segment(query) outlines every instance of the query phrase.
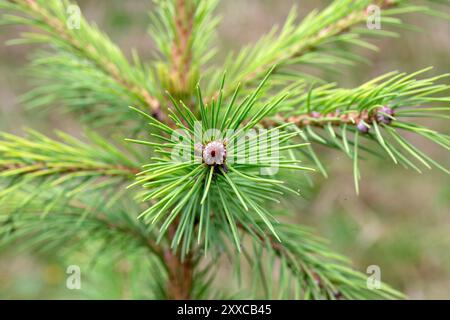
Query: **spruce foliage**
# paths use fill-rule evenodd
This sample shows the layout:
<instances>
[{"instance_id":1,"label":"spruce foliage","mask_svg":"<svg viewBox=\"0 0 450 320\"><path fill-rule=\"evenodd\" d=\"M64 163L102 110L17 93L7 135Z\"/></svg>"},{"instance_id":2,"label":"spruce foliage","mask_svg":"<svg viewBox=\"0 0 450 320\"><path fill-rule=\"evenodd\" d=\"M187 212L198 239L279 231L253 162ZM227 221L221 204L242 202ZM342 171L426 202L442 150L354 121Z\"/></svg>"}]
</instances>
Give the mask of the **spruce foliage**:
<instances>
[{"instance_id":1,"label":"spruce foliage","mask_svg":"<svg viewBox=\"0 0 450 320\"><path fill-rule=\"evenodd\" d=\"M30 248L55 254L63 260L76 255L93 275L97 269L112 277L121 277L116 272L108 273L108 265L124 259L132 262L133 298L181 299L196 298L357 299L402 298L402 294L383 283L379 289L368 289L366 274L353 269L349 261L335 252L309 228L287 222L292 214L285 209L285 203L306 189L311 175L316 171L328 177L326 166L314 150L318 144L339 150L353 163L354 184L357 193L361 182L360 160L375 156L418 172L435 167L448 175L450 170L408 140L412 133L449 150L450 136L428 127L419 121L428 117L448 120L449 96L448 74L427 78L428 68L412 73L390 72L354 88L343 88L307 74L305 66L336 72L340 65L352 65L366 60L352 51L355 46L378 50L370 41L372 36L382 37L395 36L395 29L406 25L400 20L401 14L417 12L449 18L437 10L433 0L425 7L402 0L337 0L321 11L313 11L299 22L294 7L282 27L273 29L256 43L228 56L224 64L215 61L215 30L219 22L215 11L219 0L155 0L155 9L149 15L149 33L157 48L152 60L143 62L135 51L130 62L112 40L92 24L81 17L79 28L68 28L68 7L74 4L66 0L0 0L1 24L27 25L30 30L8 44L39 43L39 49L32 53L28 71L36 86L22 98L23 105L34 110L51 110L56 106L64 109L89 128L81 140L60 132L53 139L30 129L24 136L0 133L0 247ZM370 4L381 8L382 30L365 28ZM279 147L269 148L263 156L257 152L262 138L275 132ZM231 281L217 281L217 275L224 264L232 266ZM230 161L241 152L250 155L246 162ZM276 159L277 171L269 171ZM174 160L173 154L182 155L181 160Z\"/></svg>"}]
</instances>

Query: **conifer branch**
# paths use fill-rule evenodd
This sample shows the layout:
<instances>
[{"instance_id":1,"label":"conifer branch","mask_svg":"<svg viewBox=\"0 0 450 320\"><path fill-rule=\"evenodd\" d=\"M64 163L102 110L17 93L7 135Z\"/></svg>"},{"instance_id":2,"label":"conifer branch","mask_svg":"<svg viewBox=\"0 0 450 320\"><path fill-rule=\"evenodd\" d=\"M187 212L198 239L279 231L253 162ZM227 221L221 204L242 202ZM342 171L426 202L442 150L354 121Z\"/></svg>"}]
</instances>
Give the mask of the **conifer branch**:
<instances>
[{"instance_id":1,"label":"conifer branch","mask_svg":"<svg viewBox=\"0 0 450 320\"><path fill-rule=\"evenodd\" d=\"M78 173L87 173L91 172L102 176L109 176L114 177L118 176L129 177L139 172L139 169L120 165L102 166L94 167L96 166L82 166L84 165L77 166L75 163L73 166L65 165L59 166L52 163L40 162L29 163L8 161L2 159L2 163L0 166L0 175L7 176L15 175L17 176L25 174L43 175L47 172L51 172L55 174Z\"/></svg>"},{"instance_id":2,"label":"conifer branch","mask_svg":"<svg viewBox=\"0 0 450 320\"><path fill-rule=\"evenodd\" d=\"M350 146L355 146L355 140L357 132L365 140L365 144L359 143L358 148L374 154L373 142L395 163L422 172L414 163L416 159L427 168L434 166L449 174L448 169L435 161L402 137L402 132L409 132L420 136L446 149L450 149L450 139L446 135L412 121L411 116L417 119L426 118L447 119L450 108L446 105L450 100L448 94L450 86L438 82L447 78L448 74L438 76L430 78L419 79L415 78L432 68L427 68L410 74L394 72L380 76L354 89L347 89L335 88L331 85L325 85L310 89L298 96L293 95L279 110L278 114L263 120L262 125L269 126L291 123L303 130L299 134L306 140L340 150L346 154L355 161L355 177L360 175L356 163L357 157ZM309 149L311 158L326 176L325 169L311 149Z\"/></svg>"},{"instance_id":3,"label":"conifer branch","mask_svg":"<svg viewBox=\"0 0 450 320\"><path fill-rule=\"evenodd\" d=\"M243 256L248 261L252 272L250 296L254 298L351 299L403 298L401 294L384 284L374 290L368 288L366 275L352 269L346 259L335 253L319 238L304 227L280 222L286 214L273 205L289 194L298 195L304 184L303 177L295 174L315 171L300 160L306 154L326 176L324 168L310 143L319 143L342 151L352 160L356 192L359 187L359 161L366 153L388 157L395 163L420 171L420 165L450 171L411 143L403 133L414 133L450 151L450 136L413 121L411 117L448 119L449 85L437 83L449 75L417 79L424 70L409 74L392 72L352 89L339 88L332 84L310 85L308 76L295 67L302 65L334 66L340 63L349 64L362 58L338 48L328 49L329 44L351 44L376 49L362 38L364 34L393 35L387 31L367 31L355 27L368 19L368 5L375 3L383 10L382 23L399 27L403 23L393 15L429 9L408 4L402 0L336 0L321 12L313 12L297 24L294 9L279 33L273 31L255 45L231 56L223 67L211 69L207 64L215 50L211 45L218 19L212 13L219 0L179 0L157 1L158 7L152 14L150 31L158 50L156 61L143 65L136 54L132 65L114 44L96 28L82 19L80 29L73 30L66 25L68 0L0 0L0 8L7 10L0 20L2 24L31 25L44 32L24 34L12 43L34 42L46 44L50 47L33 57L31 71L41 80L37 87L25 96L28 105L36 107L62 101L73 111L79 111L93 125L115 124L114 129L132 130L130 142L148 147L149 158L131 146L125 152L90 131L86 143L62 133L55 140L31 130L25 138L3 132L0 137L0 247L17 241L25 247L56 248L74 253L81 245L94 260L103 254L113 259L125 254L147 264L144 268L152 298L186 299L224 297L224 291L212 292L215 272L220 267L217 258L225 254L234 262L239 274ZM136 133L142 134L142 119L149 124L149 138L137 138ZM137 185L141 189L136 193L129 190ZM198 84L200 77L209 83Z\"/></svg>"},{"instance_id":4,"label":"conifer branch","mask_svg":"<svg viewBox=\"0 0 450 320\"><path fill-rule=\"evenodd\" d=\"M267 299L341 299L394 299L405 298L402 294L382 282L378 288L369 288L367 284L367 276L350 268L347 259L331 251L324 240L316 236L309 228L282 223L274 226L284 241L280 243L269 234L262 236L251 228L240 226L243 233L251 236L257 249L253 249L253 254L248 252L246 257L250 265L258 266L253 269L255 276L252 280L253 292L262 292L260 298ZM261 247L265 248L269 256L265 256ZM267 259L265 264L261 259Z\"/></svg>"},{"instance_id":5,"label":"conifer branch","mask_svg":"<svg viewBox=\"0 0 450 320\"><path fill-rule=\"evenodd\" d=\"M140 101L142 105L146 106L155 117L162 117L159 100L149 92L149 89L145 87L145 81L142 80L142 76L136 77L141 71L137 68L129 65L122 53L115 45L110 42L108 38L89 25L82 18L81 23L80 30L71 30L66 26L67 19L66 12L69 2L52 0L48 1L30 0L9 0L0 2L1 7L29 16L33 20L25 20L18 16L4 15L1 22L10 24L17 23L29 24L39 29L48 34L49 39L41 36L25 35L24 38L28 36L30 41L37 41L47 43L51 41L56 42L59 48L66 50L88 61L100 70L119 86L136 98Z\"/></svg>"},{"instance_id":6,"label":"conifer branch","mask_svg":"<svg viewBox=\"0 0 450 320\"><path fill-rule=\"evenodd\" d=\"M124 220L116 221L112 218L111 213L106 213L97 207L93 207L77 199L66 202L58 202L52 206L51 210L44 215L42 203L48 202L46 195L39 195L29 202L18 211L11 200L0 204L1 211L0 218L0 248L14 241L32 236L39 238L41 230L45 230L47 236L33 243L33 249L43 250L57 243L66 243L65 254L70 250L79 250L82 244L86 244L96 238L103 241L109 241L108 245L111 246L115 243L119 243L123 246L138 247L152 253L164 266L164 261L161 247L153 240L152 235L143 233L137 227L127 224ZM116 214L121 215L125 213L118 208ZM86 237L87 232L91 238Z\"/></svg>"},{"instance_id":7,"label":"conifer branch","mask_svg":"<svg viewBox=\"0 0 450 320\"><path fill-rule=\"evenodd\" d=\"M295 23L296 16L295 7L291 12L284 25L278 33L276 28L261 38L259 42L251 47L246 47L236 55L230 55L224 67L227 71L230 80L224 90L224 96L231 94L235 86L240 83L251 88L263 75L266 70L275 65L274 75L279 77L286 85L293 81L300 79L312 80L309 76L291 67L295 65L311 65L321 68L328 68L333 70L337 64L351 64L362 59L358 56L336 48L329 49L326 45L336 43L351 44L375 50L375 46L360 38L367 34L385 36L394 36L395 33L388 31L372 30L357 28L361 23L365 23L371 13L369 10L370 6L375 5L382 11L380 18L383 25L391 25L396 26L400 24L400 20L390 16L405 13L416 12L431 13L431 8L415 6L404 1L378 0L341 0L333 2L320 12L313 11L298 24ZM207 91L213 97L217 97L220 92L212 90L211 85ZM209 81L209 85L221 77L217 72L213 77L213 81ZM388 11L395 7L399 7L398 11Z\"/></svg>"},{"instance_id":8,"label":"conifer branch","mask_svg":"<svg viewBox=\"0 0 450 320\"><path fill-rule=\"evenodd\" d=\"M138 229L128 226L122 223L115 222L108 218L106 214L101 212L97 212L98 209L89 207L89 206L78 200L73 200L68 203L70 207L82 210L82 212L90 211L89 220L96 223L100 224L113 232L117 232L122 234L128 238L141 242L144 247L147 246L150 251L154 254L159 256L162 262L164 261L163 256L162 247L156 243L152 235L148 235L144 234L138 232ZM74 216L79 218L79 214L73 214Z\"/></svg>"},{"instance_id":9,"label":"conifer branch","mask_svg":"<svg viewBox=\"0 0 450 320\"><path fill-rule=\"evenodd\" d=\"M92 133L89 134L92 144L87 144L58 131L61 141L54 140L34 131L28 130L28 137L21 137L5 133L0 134L0 176L2 184L5 188L0 193L0 200L6 200L20 188L27 188L32 185L39 185L39 189L33 190L29 195L31 200L36 195L36 191L40 193L57 191L66 196L68 200L76 196L80 196L87 193L94 193L100 190L112 191L116 189L121 190L126 182L132 180L139 169L136 163L100 137ZM112 204L124 192L120 192L110 198L101 199L103 203ZM60 201L58 196L51 201ZM52 208L50 201L47 208ZM17 209L21 208L19 203Z\"/></svg>"}]
</instances>

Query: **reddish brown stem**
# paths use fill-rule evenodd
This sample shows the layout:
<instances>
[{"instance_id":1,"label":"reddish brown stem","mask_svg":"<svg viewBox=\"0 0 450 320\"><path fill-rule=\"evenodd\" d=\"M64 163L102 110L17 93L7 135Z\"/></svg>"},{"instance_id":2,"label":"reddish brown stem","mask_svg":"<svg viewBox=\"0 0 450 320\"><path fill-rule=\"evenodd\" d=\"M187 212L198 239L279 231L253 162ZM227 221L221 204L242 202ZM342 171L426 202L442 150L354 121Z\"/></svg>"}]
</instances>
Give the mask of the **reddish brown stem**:
<instances>
[{"instance_id":1,"label":"reddish brown stem","mask_svg":"<svg viewBox=\"0 0 450 320\"><path fill-rule=\"evenodd\" d=\"M321 115L304 114L285 117L278 115L270 119L264 120L261 124L266 127L270 127L279 125L281 123L287 123L287 122L295 124L297 127L314 126L320 127L325 125L329 123L338 126L344 124L356 124L362 121L368 124L372 123L375 119L375 113L370 113L366 110L360 111L355 110L339 114L340 113L319 114Z\"/></svg>"},{"instance_id":2,"label":"reddish brown stem","mask_svg":"<svg viewBox=\"0 0 450 320\"><path fill-rule=\"evenodd\" d=\"M191 294L193 282L193 270L192 256L188 254L182 260L180 254L174 253L170 248L164 249L164 260L168 270L167 295L169 299L178 300L187 300L191 298ZM169 241L172 241L179 221L175 221L169 228Z\"/></svg>"}]
</instances>

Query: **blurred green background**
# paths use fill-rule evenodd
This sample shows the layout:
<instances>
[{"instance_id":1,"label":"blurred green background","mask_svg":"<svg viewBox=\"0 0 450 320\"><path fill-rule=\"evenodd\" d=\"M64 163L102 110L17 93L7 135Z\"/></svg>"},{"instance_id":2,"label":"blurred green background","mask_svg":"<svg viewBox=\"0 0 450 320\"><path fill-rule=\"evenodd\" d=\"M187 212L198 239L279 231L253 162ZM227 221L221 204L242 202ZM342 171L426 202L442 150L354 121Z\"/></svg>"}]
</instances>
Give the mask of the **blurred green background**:
<instances>
[{"instance_id":1,"label":"blurred green background","mask_svg":"<svg viewBox=\"0 0 450 320\"><path fill-rule=\"evenodd\" d=\"M289 207L297 213L299 223L314 226L319 234L329 239L332 247L351 258L356 268L364 273L369 265L380 265L382 279L408 295L411 299L450 299L450 178L435 169L421 175L378 159L370 159L363 163L361 193L357 198L354 191L351 163L342 153L321 149L322 158L330 170L330 178L326 180L316 175L314 189L295 203L291 203ZM376 76L392 70L414 71L433 64L432 75L450 72L450 23L431 17L416 14L403 17L405 21L420 27L423 31L398 30L400 37L378 39L374 41L380 48L379 52L360 50L373 64L345 68L341 75L325 75L326 79L347 87L355 86ZM1 27L0 32L0 130L19 133L24 125L45 132L60 129L75 134L81 132L77 121L58 111L44 115L26 112L18 100L31 86L24 67L33 46L6 46L4 41L16 37L23 27ZM320 8L330 1L305 0L301 1L237 0L222 0L218 11L222 18L218 34L219 60L231 50L236 50L244 45L255 41L275 24L281 24L295 2L302 17L313 8ZM65 288L66 271L50 256L37 255L32 252L16 252L15 248L0 254L0 298L74 298L85 297L81 292L70 291ZM143 59L151 59L153 46L147 33L148 13L152 6L150 0L78 0L82 11L89 21L95 21L129 56L132 48L137 48ZM448 152L421 140L414 141L448 167L450 160ZM117 290L119 295L105 295L114 298L128 298L127 288L130 284L125 282L111 283L111 287L96 288L100 291ZM427 122L434 128L449 133L448 120ZM126 272L127 265L113 266Z\"/></svg>"}]
</instances>

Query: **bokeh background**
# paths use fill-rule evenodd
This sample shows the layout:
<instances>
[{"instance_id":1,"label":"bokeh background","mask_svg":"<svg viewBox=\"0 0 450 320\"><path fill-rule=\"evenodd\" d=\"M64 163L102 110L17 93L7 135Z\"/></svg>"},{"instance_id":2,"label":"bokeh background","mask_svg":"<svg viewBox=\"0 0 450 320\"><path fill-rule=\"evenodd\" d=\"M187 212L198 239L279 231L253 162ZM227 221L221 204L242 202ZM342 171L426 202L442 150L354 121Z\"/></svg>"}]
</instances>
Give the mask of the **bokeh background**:
<instances>
[{"instance_id":1,"label":"bokeh background","mask_svg":"<svg viewBox=\"0 0 450 320\"><path fill-rule=\"evenodd\" d=\"M321 154L330 171L330 179L324 179L317 175L313 189L296 202L290 204L290 209L296 212L298 222L315 227L318 233L329 239L332 247L352 259L356 268L364 273L368 265L380 265L382 279L408 295L411 299L450 299L450 178L435 169L420 175L379 159L369 159L362 164L361 194L357 197L354 192L351 162L341 153L321 148ZM379 52L359 50L372 61L371 65L361 64L343 69L343 73L322 75L327 79L345 87L352 87L383 73L394 70L411 72L431 65L436 67L429 75L450 72L450 22L418 14L404 16L405 21L419 27L422 31L398 30L400 37L378 39L374 41L380 48ZM1 27L0 32L0 130L19 134L23 127L31 127L44 132L60 129L78 135L81 130L76 120L57 110L50 114L39 114L27 112L20 103L20 98L31 86L24 67L33 46L6 46L4 41L16 37L25 28ZM275 24L281 24L292 6L296 3L301 17L314 8L320 8L330 1L306 0L299 1L285 0L223 0L217 12L222 16L217 42L219 49L218 60L231 50L237 50L244 45L254 42ZM83 294L65 289L66 272L51 255L43 256L10 248L5 252L0 252L0 298L80 298ZM148 12L152 7L151 0L78 0L82 13L91 21L95 21L129 56L132 48L137 48L144 60L152 57L153 44L147 32ZM449 153L420 139L415 142L448 167L450 163ZM127 290L130 284L125 280L96 290L118 292L107 297L128 299ZM433 128L449 133L448 120L436 121L427 121ZM126 270L126 265L117 267Z\"/></svg>"}]
</instances>

